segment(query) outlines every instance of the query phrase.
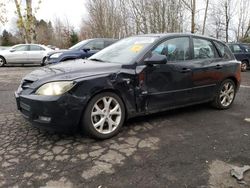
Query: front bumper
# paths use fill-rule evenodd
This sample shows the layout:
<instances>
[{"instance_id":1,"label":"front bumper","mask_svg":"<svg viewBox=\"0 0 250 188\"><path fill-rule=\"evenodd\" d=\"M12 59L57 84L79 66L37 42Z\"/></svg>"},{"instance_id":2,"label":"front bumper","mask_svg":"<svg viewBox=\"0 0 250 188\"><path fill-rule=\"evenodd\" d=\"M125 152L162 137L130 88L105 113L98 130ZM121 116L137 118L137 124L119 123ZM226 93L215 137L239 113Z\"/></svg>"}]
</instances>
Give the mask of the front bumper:
<instances>
[{"instance_id":1,"label":"front bumper","mask_svg":"<svg viewBox=\"0 0 250 188\"><path fill-rule=\"evenodd\" d=\"M48 58L50 59L46 58L45 63L46 65L51 64L59 63L59 59L55 58Z\"/></svg>"},{"instance_id":2,"label":"front bumper","mask_svg":"<svg viewBox=\"0 0 250 188\"><path fill-rule=\"evenodd\" d=\"M15 96L18 110L22 113L24 117L30 121L35 127L43 128L48 130L61 131L74 131L77 129L80 122L82 113L85 105L87 104L83 98L76 97L70 94L66 94L61 96L50 96L28 95L19 95L16 91Z\"/></svg>"}]
</instances>

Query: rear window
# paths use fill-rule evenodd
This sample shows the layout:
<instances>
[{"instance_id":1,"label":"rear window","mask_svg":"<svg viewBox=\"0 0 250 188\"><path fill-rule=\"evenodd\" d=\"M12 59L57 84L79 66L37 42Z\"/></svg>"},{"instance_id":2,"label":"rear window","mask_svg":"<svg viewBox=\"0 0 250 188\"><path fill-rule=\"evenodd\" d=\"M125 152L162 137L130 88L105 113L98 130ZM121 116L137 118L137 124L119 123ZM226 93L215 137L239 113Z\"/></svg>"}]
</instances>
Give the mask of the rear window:
<instances>
[{"instance_id":1,"label":"rear window","mask_svg":"<svg viewBox=\"0 0 250 188\"><path fill-rule=\"evenodd\" d=\"M222 57L224 59L232 59L234 58L229 49L226 45L216 41L214 41L214 43L219 53L220 57Z\"/></svg>"}]
</instances>

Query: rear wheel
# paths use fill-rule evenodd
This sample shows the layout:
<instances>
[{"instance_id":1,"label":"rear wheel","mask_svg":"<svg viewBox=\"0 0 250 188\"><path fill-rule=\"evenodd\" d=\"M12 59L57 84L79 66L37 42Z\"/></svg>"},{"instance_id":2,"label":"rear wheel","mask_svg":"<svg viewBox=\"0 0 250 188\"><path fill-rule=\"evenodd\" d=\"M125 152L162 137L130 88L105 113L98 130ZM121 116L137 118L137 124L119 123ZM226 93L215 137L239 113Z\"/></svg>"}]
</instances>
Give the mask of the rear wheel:
<instances>
[{"instance_id":1,"label":"rear wheel","mask_svg":"<svg viewBox=\"0 0 250 188\"><path fill-rule=\"evenodd\" d=\"M0 56L0 67L4 66L4 65L6 62L4 58Z\"/></svg>"},{"instance_id":2,"label":"rear wheel","mask_svg":"<svg viewBox=\"0 0 250 188\"><path fill-rule=\"evenodd\" d=\"M241 70L242 72L246 72L247 71L248 63L247 61L242 61L241 64Z\"/></svg>"},{"instance_id":3,"label":"rear wheel","mask_svg":"<svg viewBox=\"0 0 250 188\"><path fill-rule=\"evenodd\" d=\"M99 94L92 98L87 107L84 113L82 120L82 126L83 130L89 134L91 136L98 139L106 139L118 134L118 133L124 122L125 118L125 110L124 105L120 97L115 94L111 92L105 92Z\"/></svg>"},{"instance_id":4,"label":"rear wheel","mask_svg":"<svg viewBox=\"0 0 250 188\"><path fill-rule=\"evenodd\" d=\"M234 81L230 79L225 79L221 84L214 100L212 104L213 104L213 106L219 109L229 109L232 104L234 100L236 92L236 87Z\"/></svg>"},{"instance_id":5,"label":"rear wheel","mask_svg":"<svg viewBox=\"0 0 250 188\"><path fill-rule=\"evenodd\" d=\"M44 57L40 65L43 66L45 66L45 63L46 57Z\"/></svg>"}]
</instances>

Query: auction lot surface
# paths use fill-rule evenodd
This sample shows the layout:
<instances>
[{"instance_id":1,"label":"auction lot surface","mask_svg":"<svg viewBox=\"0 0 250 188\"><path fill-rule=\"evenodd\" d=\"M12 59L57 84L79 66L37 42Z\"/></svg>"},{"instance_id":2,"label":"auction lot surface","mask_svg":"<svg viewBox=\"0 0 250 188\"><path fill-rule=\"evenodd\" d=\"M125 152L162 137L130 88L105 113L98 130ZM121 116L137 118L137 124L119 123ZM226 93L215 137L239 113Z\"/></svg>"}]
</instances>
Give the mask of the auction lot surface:
<instances>
[{"instance_id":1,"label":"auction lot surface","mask_svg":"<svg viewBox=\"0 0 250 188\"><path fill-rule=\"evenodd\" d=\"M78 133L67 135L45 132L32 127L20 114L16 109L14 97L14 93L24 75L39 67L5 67L0 69L0 187L101 187L157 187L182 188L198 187L202 188L211 187L250 187L250 172L245 174L243 184L239 184L230 174L230 169L234 166L250 165L250 120L250 75L250 71L242 74L242 86L231 109L224 111L215 110L208 105L200 105L135 119L129 121L118 136L104 141L96 141Z\"/></svg>"}]
</instances>

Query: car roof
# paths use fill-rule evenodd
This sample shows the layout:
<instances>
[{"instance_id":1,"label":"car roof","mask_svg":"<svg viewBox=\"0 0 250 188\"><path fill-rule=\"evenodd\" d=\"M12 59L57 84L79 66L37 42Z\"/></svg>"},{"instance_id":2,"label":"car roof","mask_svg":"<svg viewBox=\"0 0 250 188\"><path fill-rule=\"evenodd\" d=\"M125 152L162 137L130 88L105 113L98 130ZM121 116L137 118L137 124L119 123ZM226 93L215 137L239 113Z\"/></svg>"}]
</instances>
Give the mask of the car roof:
<instances>
[{"instance_id":1,"label":"car roof","mask_svg":"<svg viewBox=\"0 0 250 188\"><path fill-rule=\"evenodd\" d=\"M156 33L154 34L148 34L138 35L136 36L140 36L144 37L142 36L155 37L164 38L171 37L190 36L198 37L206 39L213 40L223 43L226 43L220 40L215 38L202 35L187 33L158 33L160 34Z\"/></svg>"}]
</instances>

